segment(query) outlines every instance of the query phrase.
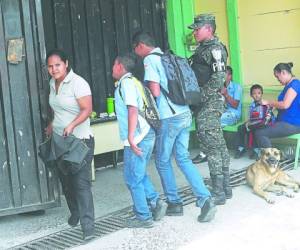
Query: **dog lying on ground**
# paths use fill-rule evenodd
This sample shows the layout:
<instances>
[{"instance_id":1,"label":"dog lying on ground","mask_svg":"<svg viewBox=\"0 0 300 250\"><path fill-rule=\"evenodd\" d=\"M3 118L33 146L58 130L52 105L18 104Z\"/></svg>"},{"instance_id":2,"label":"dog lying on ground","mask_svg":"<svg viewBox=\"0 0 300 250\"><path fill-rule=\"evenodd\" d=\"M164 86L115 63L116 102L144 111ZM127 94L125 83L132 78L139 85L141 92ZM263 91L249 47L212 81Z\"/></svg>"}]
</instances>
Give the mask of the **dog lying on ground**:
<instances>
[{"instance_id":1,"label":"dog lying on ground","mask_svg":"<svg viewBox=\"0 0 300 250\"><path fill-rule=\"evenodd\" d=\"M247 183L253 188L254 193L265 199L269 203L274 203L275 201L269 197L267 192L272 192L278 195L284 195L288 197L294 197L294 194L288 193L286 187L292 188L294 192L298 192L300 187L300 183L289 176L279 168L279 163L281 156L281 151L275 148L266 148L262 150L260 159L248 167L246 174Z\"/></svg>"}]
</instances>

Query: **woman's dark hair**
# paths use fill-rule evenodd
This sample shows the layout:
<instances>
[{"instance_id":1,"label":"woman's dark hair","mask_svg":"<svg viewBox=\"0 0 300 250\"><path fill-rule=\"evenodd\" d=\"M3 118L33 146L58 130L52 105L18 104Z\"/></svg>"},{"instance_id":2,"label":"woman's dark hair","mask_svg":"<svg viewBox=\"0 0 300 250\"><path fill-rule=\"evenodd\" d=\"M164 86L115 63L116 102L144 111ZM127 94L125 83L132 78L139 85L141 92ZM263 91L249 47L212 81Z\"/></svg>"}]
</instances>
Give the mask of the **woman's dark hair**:
<instances>
[{"instance_id":1,"label":"woman's dark hair","mask_svg":"<svg viewBox=\"0 0 300 250\"><path fill-rule=\"evenodd\" d=\"M279 73L283 71L284 70L285 70L291 74L293 75L291 70L293 66L293 63L291 62L287 63L279 63L275 66L273 70L275 71L273 72L277 72Z\"/></svg>"},{"instance_id":2,"label":"woman's dark hair","mask_svg":"<svg viewBox=\"0 0 300 250\"><path fill-rule=\"evenodd\" d=\"M54 49L50 51L47 54L46 58L46 62L48 62L49 57L53 56L54 55L58 56L65 64L68 60L67 54L62 50L60 49Z\"/></svg>"},{"instance_id":3,"label":"woman's dark hair","mask_svg":"<svg viewBox=\"0 0 300 250\"><path fill-rule=\"evenodd\" d=\"M263 87L262 86L258 84L255 84L251 86L250 91L250 96L252 96L253 91L256 89L260 89L262 94L263 94Z\"/></svg>"}]
</instances>

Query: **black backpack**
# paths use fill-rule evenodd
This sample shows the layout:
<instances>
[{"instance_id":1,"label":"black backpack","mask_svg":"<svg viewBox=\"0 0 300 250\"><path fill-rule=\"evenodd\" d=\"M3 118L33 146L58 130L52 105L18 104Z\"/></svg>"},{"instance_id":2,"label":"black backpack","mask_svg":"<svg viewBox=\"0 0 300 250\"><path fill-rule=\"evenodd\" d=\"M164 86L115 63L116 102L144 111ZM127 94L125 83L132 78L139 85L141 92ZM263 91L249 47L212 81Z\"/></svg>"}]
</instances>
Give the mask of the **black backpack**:
<instances>
[{"instance_id":1,"label":"black backpack","mask_svg":"<svg viewBox=\"0 0 300 250\"><path fill-rule=\"evenodd\" d=\"M130 77L133 81L141 95L143 102L144 105L143 110L139 110L139 114L147 121L152 128L156 129L160 128L161 123L159 114L156 102L149 88L148 88L141 83L138 79L134 77ZM119 92L119 93L122 99L123 99L121 91L121 85L120 83Z\"/></svg>"},{"instance_id":2,"label":"black backpack","mask_svg":"<svg viewBox=\"0 0 300 250\"><path fill-rule=\"evenodd\" d=\"M161 57L161 61L163 66L164 67L168 82L168 88L167 90L161 87L163 94L169 98L174 104L181 105L196 105L200 104L200 90L197 79L194 72L189 64L188 59L180 57L174 54L170 51L168 51L163 54L156 52L149 54L152 55L156 55Z\"/></svg>"}]
</instances>

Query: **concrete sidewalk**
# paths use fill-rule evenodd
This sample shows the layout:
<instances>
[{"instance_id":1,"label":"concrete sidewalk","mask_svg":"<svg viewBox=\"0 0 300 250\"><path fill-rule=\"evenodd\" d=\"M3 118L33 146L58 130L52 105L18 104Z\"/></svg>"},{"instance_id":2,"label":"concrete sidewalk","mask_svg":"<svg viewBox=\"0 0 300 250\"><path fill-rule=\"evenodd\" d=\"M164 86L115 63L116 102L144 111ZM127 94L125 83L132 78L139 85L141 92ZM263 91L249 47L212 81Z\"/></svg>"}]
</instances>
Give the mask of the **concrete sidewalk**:
<instances>
[{"instance_id":1,"label":"concrete sidewalk","mask_svg":"<svg viewBox=\"0 0 300 250\"><path fill-rule=\"evenodd\" d=\"M246 249L255 247L261 249L284 250L300 249L300 243L296 242L297 236L300 232L298 209L300 205L300 194L296 194L296 198L276 197L277 201L274 205L270 205L253 194L250 188L244 185L234 188L234 197L224 206L219 206L215 220L211 223L201 224L196 221L201 210L193 205L184 206L184 217L166 217L152 229L124 229L93 241L83 246L80 246L74 249L180 249L199 249L205 246L206 249ZM69 214L64 200L62 200L62 207L47 210L45 215L39 216L23 216L19 215L0 217L0 249L5 249L68 228L67 221ZM132 204L130 195L124 183L122 173L122 166L115 168L107 168L96 172L96 181L93 185L96 218L126 207ZM252 161L247 158L242 158L238 160L232 160L231 169L237 170L248 166ZM163 191L152 159L149 171L152 179L159 192ZM188 182L174 164L178 187L186 186ZM198 166L201 173L204 177L208 176L207 162ZM300 180L300 170L289 172ZM198 152L193 151L192 156Z\"/></svg>"},{"instance_id":2,"label":"concrete sidewalk","mask_svg":"<svg viewBox=\"0 0 300 250\"><path fill-rule=\"evenodd\" d=\"M204 224L198 223L196 219L199 213L199 209L192 205L184 207L184 217L166 217L152 229L125 229L96 240L84 246L73 248L80 250L86 249L117 250L131 249L140 250L170 250L175 249L188 250L195 249L215 250L219 249L226 250L251 250L255 249L274 250L300 250L300 244L299 237L300 231L299 216L300 198L300 193L293 199L281 196L276 198L276 203L273 205L268 204L263 200L252 194L249 188L245 186L242 186L234 189L234 197L223 206L218 206L218 211L213 222ZM292 176L300 177L299 173L292 172Z\"/></svg>"}]
</instances>

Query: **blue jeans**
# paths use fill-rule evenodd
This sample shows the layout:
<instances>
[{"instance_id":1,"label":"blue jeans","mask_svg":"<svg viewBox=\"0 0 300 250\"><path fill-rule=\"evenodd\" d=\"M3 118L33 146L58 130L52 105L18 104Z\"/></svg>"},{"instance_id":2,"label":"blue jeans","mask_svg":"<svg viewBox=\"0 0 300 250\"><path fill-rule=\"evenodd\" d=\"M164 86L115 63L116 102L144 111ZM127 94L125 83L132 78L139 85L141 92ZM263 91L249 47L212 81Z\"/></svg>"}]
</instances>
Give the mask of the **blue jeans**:
<instances>
[{"instance_id":1,"label":"blue jeans","mask_svg":"<svg viewBox=\"0 0 300 250\"><path fill-rule=\"evenodd\" d=\"M150 219L152 215L149 209L147 202L149 202L151 207L155 207L159 194L156 192L152 183L146 172L146 168L148 164L154 147L155 135L154 131L151 128L146 136L138 145L139 148L141 148L143 153L140 157L134 153L130 147L126 146L124 148L124 176L125 182L131 194L133 202L133 209L137 218L141 220L145 220Z\"/></svg>"},{"instance_id":2,"label":"blue jeans","mask_svg":"<svg viewBox=\"0 0 300 250\"><path fill-rule=\"evenodd\" d=\"M192 187L193 192L197 199L197 206L202 207L205 202L211 195L206 187L200 174L190 159L188 150L189 138L189 130L192 120L191 112L185 112L174 117L162 119L161 127L157 133L156 142L156 167L160 176L165 195L169 203L182 203L180 196L178 194L175 177L171 161L172 153L174 156L178 166L185 176L185 177Z\"/></svg>"},{"instance_id":3,"label":"blue jeans","mask_svg":"<svg viewBox=\"0 0 300 250\"><path fill-rule=\"evenodd\" d=\"M221 127L223 127L236 124L239 120L241 118L237 117L237 116L234 112L228 111L226 111L222 114L221 119Z\"/></svg>"}]
</instances>

